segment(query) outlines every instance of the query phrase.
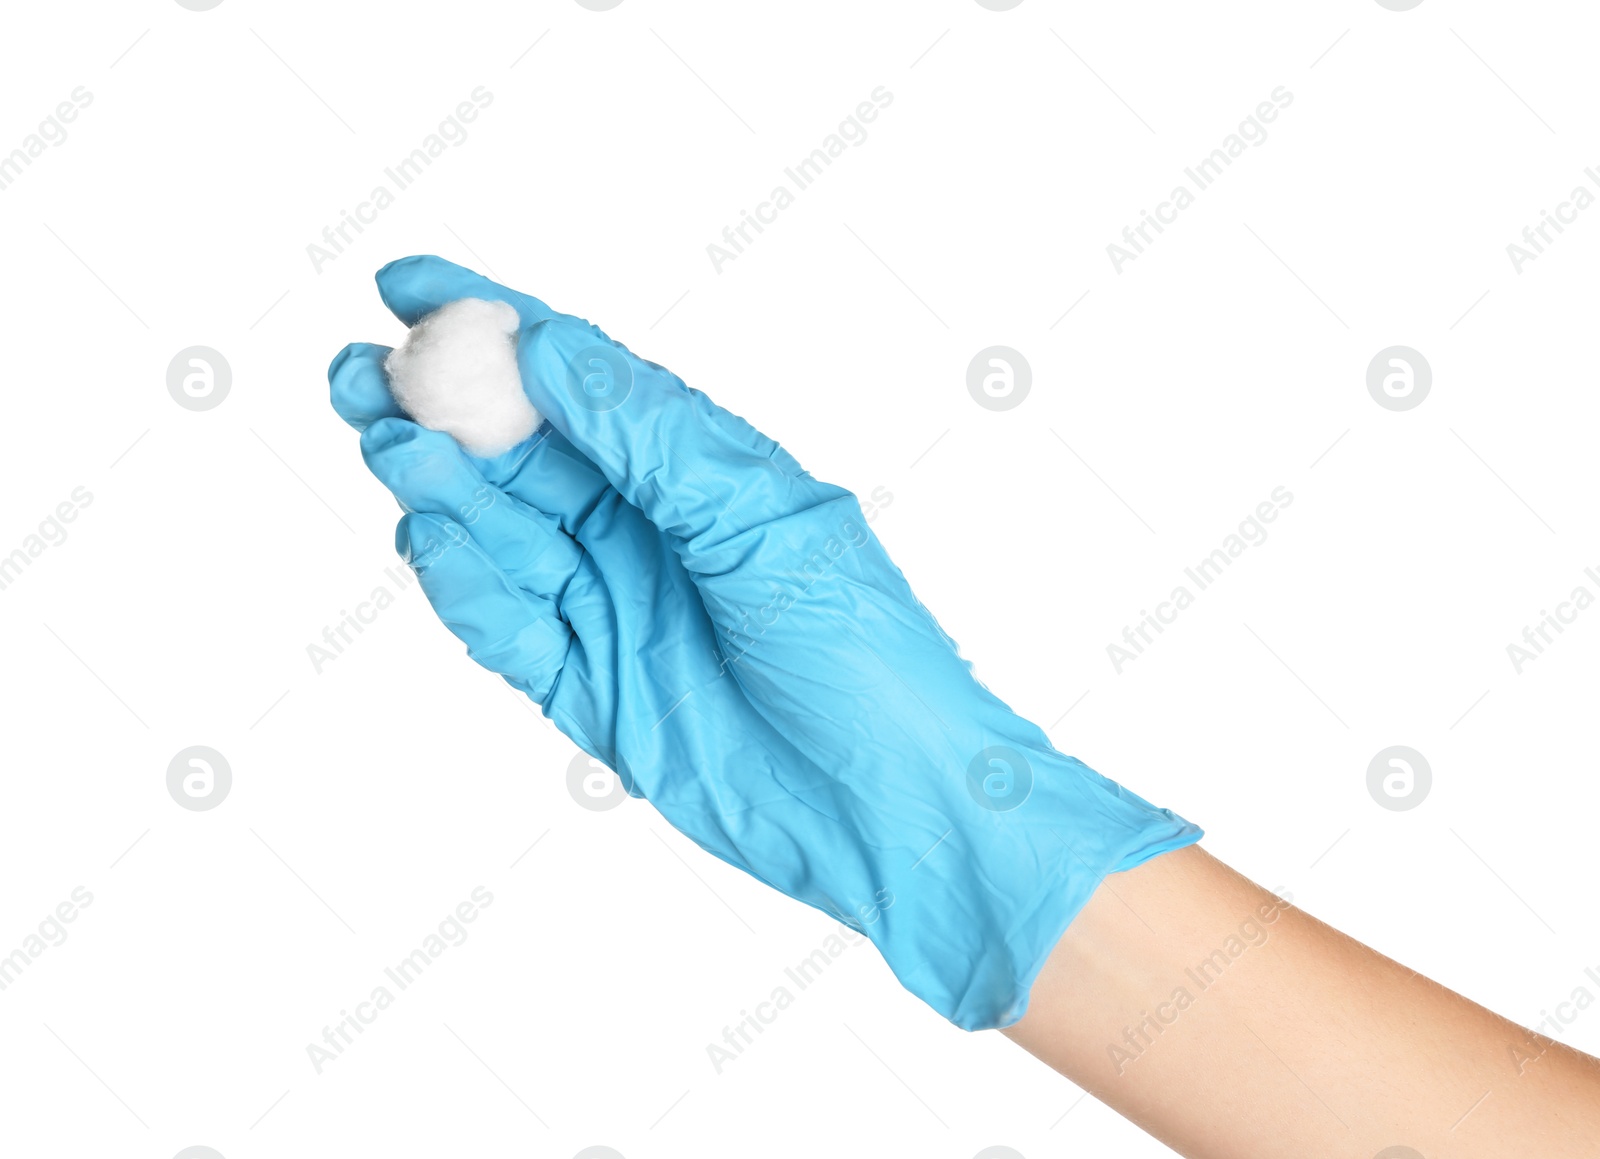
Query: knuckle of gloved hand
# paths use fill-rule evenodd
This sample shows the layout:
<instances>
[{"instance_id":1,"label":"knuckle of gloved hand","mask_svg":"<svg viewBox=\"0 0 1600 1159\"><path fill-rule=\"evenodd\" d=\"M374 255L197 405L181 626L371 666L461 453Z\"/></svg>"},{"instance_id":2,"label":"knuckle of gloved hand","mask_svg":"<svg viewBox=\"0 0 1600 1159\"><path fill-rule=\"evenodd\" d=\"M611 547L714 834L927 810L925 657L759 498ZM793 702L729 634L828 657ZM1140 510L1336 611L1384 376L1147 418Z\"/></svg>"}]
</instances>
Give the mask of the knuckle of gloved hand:
<instances>
[{"instance_id":1,"label":"knuckle of gloved hand","mask_svg":"<svg viewBox=\"0 0 1600 1159\"><path fill-rule=\"evenodd\" d=\"M541 617L530 621L486 643L468 645L468 655L481 666L509 677L536 678L541 673L557 667L569 641L568 633L557 631L549 621Z\"/></svg>"}]
</instances>

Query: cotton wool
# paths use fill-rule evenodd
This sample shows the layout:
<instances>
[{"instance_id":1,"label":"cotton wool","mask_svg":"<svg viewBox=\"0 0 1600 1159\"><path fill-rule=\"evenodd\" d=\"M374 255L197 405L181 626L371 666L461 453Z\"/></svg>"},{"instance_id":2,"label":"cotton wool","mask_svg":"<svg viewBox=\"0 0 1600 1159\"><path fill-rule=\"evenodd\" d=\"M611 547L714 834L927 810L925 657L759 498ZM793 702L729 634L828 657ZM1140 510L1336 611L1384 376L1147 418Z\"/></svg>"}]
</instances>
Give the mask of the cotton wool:
<instances>
[{"instance_id":1,"label":"cotton wool","mask_svg":"<svg viewBox=\"0 0 1600 1159\"><path fill-rule=\"evenodd\" d=\"M503 453L533 434L543 420L524 393L516 358L516 336L521 325L517 310L506 302L460 298L421 318L409 331L403 344L388 355L384 364L393 396L405 412L421 426L449 433L471 454L486 458Z\"/></svg>"}]
</instances>

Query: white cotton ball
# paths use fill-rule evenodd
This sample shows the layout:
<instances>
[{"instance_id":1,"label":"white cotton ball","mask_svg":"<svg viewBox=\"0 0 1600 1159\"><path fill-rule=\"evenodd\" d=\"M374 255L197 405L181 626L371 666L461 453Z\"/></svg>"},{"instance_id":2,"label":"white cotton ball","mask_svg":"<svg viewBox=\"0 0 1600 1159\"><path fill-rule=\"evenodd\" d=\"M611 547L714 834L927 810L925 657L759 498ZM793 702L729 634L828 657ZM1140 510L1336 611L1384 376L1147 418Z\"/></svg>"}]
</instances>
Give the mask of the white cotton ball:
<instances>
[{"instance_id":1,"label":"white cotton ball","mask_svg":"<svg viewBox=\"0 0 1600 1159\"><path fill-rule=\"evenodd\" d=\"M404 343L389 354L384 364L395 401L421 426L451 434L469 452L484 458L503 453L530 436L543 421L524 393L516 358L516 336L521 324L516 308L502 301L459 299L420 319L410 330Z\"/></svg>"}]
</instances>

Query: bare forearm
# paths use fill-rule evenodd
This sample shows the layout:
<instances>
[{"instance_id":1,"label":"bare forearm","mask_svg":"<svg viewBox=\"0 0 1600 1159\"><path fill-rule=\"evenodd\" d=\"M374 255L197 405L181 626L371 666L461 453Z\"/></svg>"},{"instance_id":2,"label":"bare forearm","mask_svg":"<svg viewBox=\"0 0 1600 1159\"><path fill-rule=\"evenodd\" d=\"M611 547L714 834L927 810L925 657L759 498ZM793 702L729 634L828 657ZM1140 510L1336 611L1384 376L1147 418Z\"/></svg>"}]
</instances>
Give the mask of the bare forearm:
<instances>
[{"instance_id":1,"label":"bare forearm","mask_svg":"<svg viewBox=\"0 0 1600 1159\"><path fill-rule=\"evenodd\" d=\"M1431 1159L1499 1156L1534 1144L1544 1159L1593 1156L1600 1136L1600 1062L1515 1025L1324 925L1192 846L1107 878L1059 944L1034 988L1028 1016L1005 1032L1028 1050L1185 1156L1202 1159L1375 1155L1401 1145Z\"/></svg>"}]
</instances>

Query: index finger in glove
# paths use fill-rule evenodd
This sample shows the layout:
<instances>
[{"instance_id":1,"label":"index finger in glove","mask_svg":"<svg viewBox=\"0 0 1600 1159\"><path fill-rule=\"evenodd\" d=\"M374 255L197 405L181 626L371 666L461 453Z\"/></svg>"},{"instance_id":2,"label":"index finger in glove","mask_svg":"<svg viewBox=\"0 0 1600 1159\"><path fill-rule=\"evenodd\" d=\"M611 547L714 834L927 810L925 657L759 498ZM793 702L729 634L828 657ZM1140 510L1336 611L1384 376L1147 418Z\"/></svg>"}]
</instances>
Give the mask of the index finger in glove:
<instances>
[{"instance_id":1,"label":"index finger in glove","mask_svg":"<svg viewBox=\"0 0 1600 1159\"><path fill-rule=\"evenodd\" d=\"M525 327L519 339L518 358L524 388L535 406L579 450L593 462L627 501L640 508L656 526L681 540L684 564L694 571L712 549L773 521L803 512L850 493L816 481L773 440L659 366L638 357L594 329L556 318Z\"/></svg>"}]
</instances>

